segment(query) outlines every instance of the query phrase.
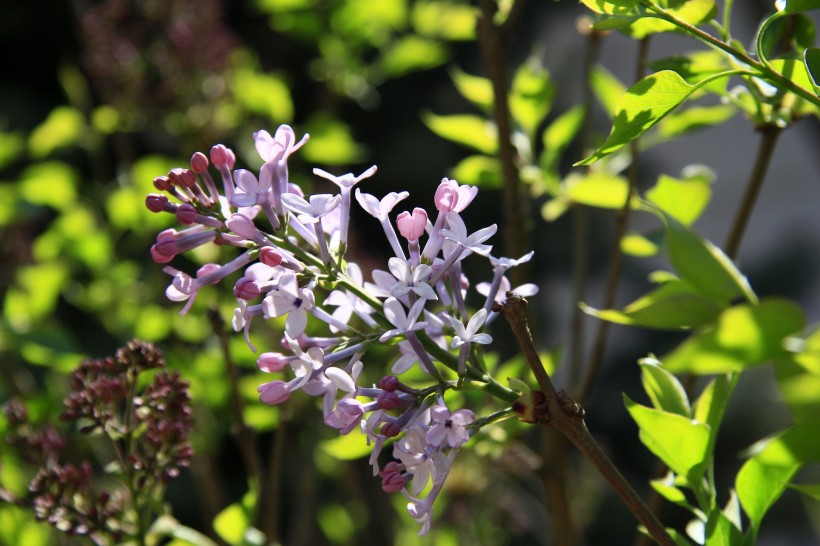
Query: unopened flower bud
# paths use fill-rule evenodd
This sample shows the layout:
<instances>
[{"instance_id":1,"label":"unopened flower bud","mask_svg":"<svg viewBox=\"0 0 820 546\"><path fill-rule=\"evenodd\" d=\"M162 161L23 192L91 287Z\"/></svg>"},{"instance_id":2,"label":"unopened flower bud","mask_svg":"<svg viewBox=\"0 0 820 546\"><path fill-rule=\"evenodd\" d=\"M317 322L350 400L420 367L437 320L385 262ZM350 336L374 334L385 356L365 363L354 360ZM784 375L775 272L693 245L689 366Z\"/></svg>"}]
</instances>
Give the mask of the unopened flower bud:
<instances>
[{"instance_id":1,"label":"unopened flower bud","mask_svg":"<svg viewBox=\"0 0 820 546\"><path fill-rule=\"evenodd\" d=\"M167 197L163 195L155 194L149 194L146 198L145 203L147 208L152 212L157 213L161 212L165 210L165 206L169 201Z\"/></svg>"},{"instance_id":2,"label":"unopened flower bud","mask_svg":"<svg viewBox=\"0 0 820 546\"><path fill-rule=\"evenodd\" d=\"M196 217L198 213L194 207L187 203L183 203L178 209L176 214L177 218L181 224L186 225L192 224L196 221Z\"/></svg>"},{"instance_id":3,"label":"unopened flower bud","mask_svg":"<svg viewBox=\"0 0 820 546\"><path fill-rule=\"evenodd\" d=\"M228 169L232 169L235 163L235 155L231 150L223 145L219 144L212 147L210 154L211 161L215 167L219 169L226 166Z\"/></svg>"},{"instance_id":4,"label":"unopened flower bud","mask_svg":"<svg viewBox=\"0 0 820 546\"><path fill-rule=\"evenodd\" d=\"M399 435L402 431L402 427L394 422L387 422L381 427L380 432L383 435L387 437L395 437Z\"/></svg>"},{"instance_id":5,"label":"unopened flower bud","mask_svg":"<svg viewBox=\"0 0 820 546\"><path fill-rule=\"evenodd\" d=\"M395 392L383 391L378 395L377 400L378 403L381 408L388 411L394 409L399 406L400 402L399 397Z\"/></svg>"},{"instance_id":6,"label":"unopened flower bud","mask_svg":"<svg viewBox=\"0 0 820 546\"><path fill-rule=\"evenodd\" d=\"M191 170L196 173L199 174L206 172L209 166L209 162L206 156L201 152L196 152L192 157L190 162Z\"/></svg>"},{"instance_id":7,"label":"unopened flower bud","mask_svg":"<svg viewBox=\"0 0 820 546\"><path fill-rule=\"evenodd\" d=\"M171 183L177 185L188 188L190 188L194 186L196 182L196 178L193 172L187 169L179 168L174 168L169 172L168 177Z\"/></svg>"},{"instance_id":8,"label":"unopened flower bud","mask_svg":"<svg viewBox=\"0 0 820 546\"><path fill-rule=\"evenodd\" d=\"M257 229L252 220L240 213L234 213L226 222L226 227L241 237L252 239L257 235Z\"/></svg>"},{"instance_id":9,"label":"unopened flower bud","mask_svg":"<svg viewBox=\"0 0 820 546\"><path fill-rule=\"evenodd\" d=\"M257 360L257 366L262 371L271 373L281 371L287 365L288 359L280 353L270 352L266 352L261 354Z\"/></svg>"},{"instance_id":10,"label":"unopened flower bud","mask_svg":"<svg viewBox=\"0 0 820 546\"><path fill-rule=\"evenodd\" d=\"M167 191L171 186L170 179L166 176L159 176L153 179L153 183L155 188L160 191Z\"/></svg>"},{"instance_id":11,"label":"unopened flower bud","mask_svg":"<svg viewBox=\"0 0 820 546\"><path fill-rule=\"evenodd\" d=\"M235 297L248 301L254 299L260 295L261 291L259 285L254 279L247 277L241 277L236 283L234 287L234 293Z\"/></svg>"},{"instance_id":12,"label":"unopened flower bud","mask_svg":"<svg viewBox=\"0 0 820 546\"><path fill-rule=\"evenodd\" d=\"M397 218L396 222L400 233L404 237L409 241L416 241L424 234L427 223L428 216L425 210L417 207L413 210L412 214L406 211L402 212Z\"/></svg>"},{"instance_id":13,"label":"unopened flower bud","mask_svg":"<svg viewBox=\"0 0 820 546\"><path fill-rule=\"evenodd\" d=\"M396 390L401 386L401 382L397 377L390 375L391 376L386 376L381 379L378 384L379 388L385 391L392 392Z\"/></svg>"},{"instance_id":14,"label":"unopened flower bud","mask_svg":"<svg viewBox=\"0 0 820 546\"><path fill-rule=\"evenodd\" d=\"M266 246L260 249L259 260L264 264L271 267L276 267L281 263L283 258L280 252L278 252L275 248Z\"/></svg>"}]
</instances>

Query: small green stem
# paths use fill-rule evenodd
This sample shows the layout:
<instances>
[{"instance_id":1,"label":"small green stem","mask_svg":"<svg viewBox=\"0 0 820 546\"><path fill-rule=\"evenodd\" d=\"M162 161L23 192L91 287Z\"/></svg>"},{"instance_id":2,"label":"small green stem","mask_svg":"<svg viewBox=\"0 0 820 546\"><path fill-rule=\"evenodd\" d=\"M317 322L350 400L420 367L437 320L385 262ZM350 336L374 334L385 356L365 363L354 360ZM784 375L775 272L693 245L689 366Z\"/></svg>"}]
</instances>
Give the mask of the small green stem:
<instances>
[{"instance_id":1,"label":"small green stem","mask_svg":"<svg viewBox=\"0 0 820 546\"><path fill-rule=\"evenodd\" d=\"M643 0L641 4L654 13L661 19L674 25L702 41L719 49L753 68L759 73L754 75L770 81L777 86L793 93L820 108L820 96L798 85L772 68L765 60L761 61L756 60L744 51L738 50L729 44L674 16L662 8L647 0Z\"/></svg>"}]
</instances>

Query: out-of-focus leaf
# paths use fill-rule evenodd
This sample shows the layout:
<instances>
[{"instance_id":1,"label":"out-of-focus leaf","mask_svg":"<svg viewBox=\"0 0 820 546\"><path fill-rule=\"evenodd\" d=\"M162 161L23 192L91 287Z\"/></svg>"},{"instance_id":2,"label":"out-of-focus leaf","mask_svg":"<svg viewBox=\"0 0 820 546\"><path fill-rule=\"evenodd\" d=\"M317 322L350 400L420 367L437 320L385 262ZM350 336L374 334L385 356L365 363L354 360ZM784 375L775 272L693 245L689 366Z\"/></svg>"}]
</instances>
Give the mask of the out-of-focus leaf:
<instances>
[{"instance_id":1,"label":"out-of-focus leaf","mask_svg":"<svg viewBox=\"0 0 820 546\"><path fill-rule=\"evenodd\" d=\"M673 112L662 120L657 127L659 132L665 139L671 139L697 130L723 124L736 114L737 108L731 104L700 107L691 107L679 112Z\"/></svg>"},{"instance_id":2,"label":"out-of-focus leaf","mask_svg":"<svg viewBox=\"0 0 820 546\"><path fill-rule=\"evenodd\" d=\"M619 100L626 93L627 89L614 75L601 66L595 66L591 72L590 83L592 89L596 97L610 117L614 117L616 113Z\"/></svg>"},{"instance_id":3,"label":"out-of-focus leaf","mask_svg":"<svg viewBox=\"0 0 820 546\"><path fill-rule=\"evenodd\" d=\"M513 118L523 129L527 135L533 138L536 129L546 116L551 107L555 90L550 78L549 73L540 63L537 59L531 58L516 70L511 87L509 100L510 112Z\"/></svg>"},{"instance_id":4,"label":"out-of-focus leaf","mask_svg":"<svg viewBox=\"0 0 820 546\"><path fill-rule=\"evenodd\" d=\"M20 196L27 201L36 205L46 205L58 210L62 210L74 205L76 198L76 191L78 183L77 175L71 167L63 162L53 161L34 163L21 174L19 186Z\"/></svg>"},{"instance_id":5,"label":"out-of-focus leaf","mask_svg":"<svg viewBox=\"0 0 820 546\"><path fill-rule=\"evenodd\" d=\"M471 115L452 115L440 116L426 111L422 116L424 123L435 133L441 137L474 149L488 155L494 155L498 146L496 126L479 116Z\"/></svg>"},{"instance_id":6,"label":"out-of-focus leaf","mask_svg":"<svg viewBox=\"0 0 820 546\"><path fill-rule=\"evenodd\" d=\"M153 181L155 177L166 174L172 169L180 166L179 160L165 156L157 155L145 155L136 160L131 168L130 175L130 182L133 186L138 194L142 196L143 200L145 195L158 192L153 185ZM144 207L144 200L142 204Z\"/></svg>"},{"instance_id":7,"label":"out-of-focus leaf","mask_svg":"<svg viewBox=\"0 0 820 546\"><path fill-rule=\"evenodd\" d=\"M492 82L487 78L471 75L456 67L450 70L450 75L456 87L462 96L476 106L487 111L492 107L493 101L493 95Z\"/></svg>"},{"instance_id":8,"label":"out-of-focus leaf","mask_svg":"<svg viewBox=\"0 0 820 546\"><path fill-rule=\"evenodd\" d=\"M365 42L378 48L384 46L392 33L405 29L408 24L408 4L406 0L383 0L375 3L370 0L347 0L331 13L331 28L350 42Z\"/></svg>"},{"instance_id":9,"label":"out-of-focus leaf","mask_svg":"<svg viewBox=\"0 0 820 546\"><path fill-rule=\"evenodd\" d=\"M650 68L657 71L672 70L689 82L698 82L705 78L727 70L730 68L724 55L716 51L709 50L691 52L684 55L661 58L650 63ZM725 83L717 82L720 86L725 87ZM715 90L711 84L707 87L711 90Z\"/></svg>"},{"instance_id":10,"label":"out-of-focus leaf","mask_svg":"<svg viewBox=\"0 0 820 546\"><path fill-rule=\"evenodd\" d=\"M681 279L668 282L626 306L623 311L613 310L596 310L586 307L585 311L601 319L621 324L663 329L687 329L703 325L711 321L722 311L723 307L717 302L705 296L698 290Z\"/></svg>"},{"instance_id":11,"label":"out-of-focus leaf","mask_svg":"<svg viewBox=\"0 0 820 546\"><path fill-rule=\"evenodd\" d=\"M715 510L710 513L706 523L705 534L707 544L717 546L739 546L742 542L743 536L740 530L726 515L719 511Z\"/></svg>"},{"instance_id":12,"label":"out-of-focus leaf","mask_svg":"<svg viewBox=\"0 0 820 546\"><path fill-rule=\"evenodd\" d=\"M671 372L702 374L737 372L784 355L783 341L785 337L801 330L805 326L802 310L795 303L781 299L766 299L755 305L742 304L728 309L722 313L713 327L705 329L691 337L663 359L664 365Z\"/></svg>"},{"instance_id":13,"label":"out-of-focus leaf","mask_svg":"<svg viewBox=\"0 0 820 546\"><path fill-rule=\"evenodd\" d=\"M351 544L356 528L356 523L348 510L345 506L337 504L325 504L318 509L317 518L320 527L325 536L331 543L340 544Z\"/></svg>"},{"instance_id":14,"label":"out-of-focus leaf","mask_svg":"<svg viewBox=\"0 0 820 546\"><path fill-rule=\"evenodd\" d=\"M85 120L81 112L75 108L68 106L59 106L53 110L43 122L35 128L29 137L28 147L31 154L34 158L42 158L50 154L57 149L78 144L85 128Z\"/></svg>"},{"instance_id":15,"label":"out-of-focus leaf","mask_svg":"<svg viewBox=\"0 0 820 546\"><path fill-rule=\"evenodd\" d=\"M642 258L654 256L660 252L660 248L658 244L650 238L640 234L634 233L627 233L621 240L620 246L622 251L626 254L637 257Z\"/></svg>"},{"instance_id":16,"label":"out-of-focus leaf","mask_svg":"<svg viewBox=\"0 0 820 546\"><path fill-rule=\"evenodd\" d=\"M573 202L590 206L614 209L620 209L626 203L629 191L629 183L624 177L607 173L603 171L593 171L585 174L571 173L566 179L564 183L566 197Z\"/></svg>"},{"instance_id":17,"label":"out-of-focus leaf","mask_svg":"<svg viewBox=\"0 0 820 546\"><path fill-rule=\"evenodd\" d=\"M448 59L448 51L441 43L415 35L409 35L400 38L383 48L381 56L378 63L383 77L390 78L401 76L410 72L432 68L442 64Z\"/></svg>"},{"instance_id":18,"label":"out-of-focus leaf","mask_svg":"<svg viewBox=\"0 0 820 546\"><path fill-rule=\"evenodd\" d=\"M646 198L665 212L686 226L690 226L701 214L710 200L711 192L709 185L700 178L681 180L665 175L660 175L655 186L646 192Z\"/></svg>"},{"instance_id":19,"label":"out-of-focus leaf","mask_svg":"<svg viewBox=\"0 0 820 546\"><path fill-rule=\"evenodd\" d=\"M432 0L421 0L413 3L411 17L413 27L420 35L450 40L471 40L475 38L476 19L479 13L477 8L466 4L461 4L450 1Z\"/></svg>"},{"instance_id":20,"label":"out-of-focus leaf","mask_svg":"<svg viewBox=\"0 0 820 546\"><path fill-rule=\"evenodd\" d=\"M314 118L308 124L308 131L310 135L310 144L302 148L299 152L306 161L329 165L347 165L361 162L365 155L365 148L354 140L348 127L344 122L323 118Z\"/></svg>"},{"instance_id":21,"label":"out-of-focus leaf","mask_svg":"<svg viewBox=\"0 0 820 546\"><path fill-rule=\"evenodd\" d=\"M646 447L662 460L672 471L693 481L702 473L706 466L705 458L710 430L709 426L680 415L649 408L635 403L624 394L625 404L630 414L638 425L640 432L640 438Z\"/></svg>"},{"instance_id":22,"label":"out-of-focus leaf","mask_svg":"<svg viewBox=\"0 0 820 546\"><path fill-rule=\"evenodd\" d=\"M608 14L621 14L626 13L639 3L639 0L581 0L581 2L594 12Z\"/></svg>"},{"instance_id":23,"label":"out-of-focus leaf","mask_svg":"<svg viewBox=\"0 0 820 546\"><path fill-rule=\"evenodd\" d=\"M94 109L91 115L91 123L95 130L104 135L108 135L118 130L122 121L121 116L118 110L112 106L108 105L103 105Z\"/></svg>"},{"instance_id":24,"label":"out-of-focus leaf","mask_svg":"<svg viewBox=\"0 0 820 546\"><path fill-rule=\"evenodd\" d=\"M814 373L807 369L794 355L775 360L775 371L779 389L795 421L802 421L813 415L820 415L820 374Z\"/></svg>"},{"instance_id":25,"label":"out-of-focus leaf","mask_svg":"<svg viewBox=\"0 0 820 546\"><path fill-rule=\"evenodd\" d=\"M18 158L25 148L25 140L18 132L2 132L0 135L0 171Z\"/></svg>"},{"instance_id":26,"label":"out-of-focus leaf","mask_svg":"<svg viewBox=\"0 0 820 546\"><path fill-rule=\"evenodd\" d=\"M474 185L484 189L499 189L502 185L502 180L499 159L482 155L473 155L465 158L458 163L453 169L452 176L462 184Z\"/></svg>"},{"instance_id":27,"label":"out-of-focus leaf","mask_svg":"<svg viewBox=\"0 0 820 546\"><path fill-rule=\"evenodd\" d=\"M820 501L820 484L809 484L803 485L791 484L790 487L814 499Z\"/></svg>"},{"instance_id":28,"label":"out-of-focus leaf","mask_svg":"<svg viewBox=\"0 0 820 546\"><path fill-rule=\"evenodd\" d=\"M243 497L241 501L230 505L224 509L214 518L213 527L221 539L233 546L249 546L254 543L247 539L259 534L252 526L253 517L257 500L257 493L251 488Z\"/></svg>"},{"instance_id":29,"label":"out-of-focus leaf","mask_svg":"<svg viewBox=\"0 0 820 546\"><path fill-rule=\"evenodd\" d=\"M325 452L336 459L343 460L352 460L361 458L369 455L372 450L372 446L368 445L367 436L362 434L357 427L347 435L340 435L334 438L320 442L319 447Z\"/></svg>"},{"instance_id":30,"label":"out-of-focus leaf","mask_svg":"<svg viewBox=\"0 0 820 546\"><path fill-rule=\"evenodd\" d=\"M693 407L693 417L699 422L707 424L710 428L710 436L707 451L708 458L713 453L721 423L730 399L739 378L739 374L720 374L710 381L701 393Z\"/></svg>"},{"instance_id":31,"label":"out-of-focus leaf","mask_svg":"<svg viewBox=\"0 0 820 546\"><path fill-rule=\"evenodd\" d=\"M254 2L257 8L265 12L274 13L284 11L297 10L311 8L315 6L317 0L255 0Z\"/></svg>"},{"instance_id":32,"label":"out-of-focus leaf","mask_svg":"<svg viewBox=\"0 0 820 546\"><path fill-rule=\"evenodd\" d=\"M618 103L611 133L605 142L590 156L579 162L575 165L588 165L619 149L651 128L675 108L685 101L698 87L689 84L674 71L662 71L646 77L630 87Z\"/></svg>"},{"instance_id":33,"label":"out-of-focus leaf","mask_svg":"<svg viewBox=\"0 0 820 546\"><path fill-rule=\"evenodd\" d=\"M820 426L820 418L816 418L792 427L775 437L765 441L763 449L747 461L740 470L736 479L736 490L744 510L749 517L753 528L757 529L766 513L772 505L782 494L792 477L804 464L820 462L820 444L817 440L817 431Z\"/></svg>"},{"instance_id":34,"label":"out-of-focus leaf","mask_svg":"<svg viewBox=\"0 0 820 546\"><path fill-rule=\"evenodd\" d=\"M780 14L794 14L816 9L820 9L820 0L777 0L774 5Z\"/></svg>"},{"instance_id":35,"label":"out-of-focus leaf","mask_svg":"<svg viewBox=\"0 0 820 546\"><path fill-rule=\"evenodd\" d=\"M649 481L652 488L656 491L668 501L693 511L691 504L687 501L685 493L680 489L674 485L674 476L670 473L669 478Z\"/></svg>"},{"instance_id":36,"label":"out-of-focus leaf","mask_svg":"<svg viewBox=\"0 0 820 546\"><path fill-rule=\"evenodd\" d=\"M542 169L547 170L552 170L557 168L561 155L566 149L576 135L580 128L584 118L584 110L582 106L576 105L565 112L551 122L543 132L542 139L544 150L540 161Z\"/></svg>"},{"instance_id":37,"label":"out-of-focus leaf","mask_svg":"<svg viewBox=\"0 0 820 546\"><path fill-rule=\"evenodd\" d=\"M64 261L58 261L37 264L20 268L17 272L15 285L10 288L6 294L4 305L4 315L9 326L17 333L25 333L35 328L42 319L52 312L57 302L58 297L69 277L69 272Z\"/></svg>"},{"instance_id":38,"label":"out-of-focus leaf","mask_svg":"<svg viewBox=\"0 0 820 546\"><path fill-rule=\"evenodd\" d=\"M255 71L247 67L237 68L232 77L230 83L233 94L237 102L250 112L264 116L273 123L287 123L292 120L294 108L289 88L282 78L274 74L266 74Z\"/></svg>"}]
</instances>

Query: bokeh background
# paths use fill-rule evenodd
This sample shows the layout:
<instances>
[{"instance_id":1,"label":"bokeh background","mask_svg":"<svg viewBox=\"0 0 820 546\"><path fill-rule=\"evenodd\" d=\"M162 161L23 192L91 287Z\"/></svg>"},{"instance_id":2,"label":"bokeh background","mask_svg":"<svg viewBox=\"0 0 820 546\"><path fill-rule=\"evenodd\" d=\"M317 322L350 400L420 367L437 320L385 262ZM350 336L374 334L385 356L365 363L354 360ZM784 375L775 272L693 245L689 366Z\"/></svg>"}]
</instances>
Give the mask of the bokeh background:
<instances>
[{"instance_id":1,"label":"bokeh background","mask_svg":"<svg viewBox=\"0 0 820 546\"><path fill-rule=\"evenodd\" d=\"M456 0L130 0L11 2L0 5L0 297L2 304L0 400L23 395L38 420L58 415L68 373L83 357L108 355L133 336L157 343L192 386L196 412L195 463L169 490L168 500L177 519L221 541L210 521L247 491L246 476L232 431L225 366L202 301L184 318L163 296L168 279L147 254L156 233L170 222L143 209L153 178L187 162L192 153L222 142L237 151L238 164L257 167L251 132L288 123L312 139L292 160L291 175L307 187L317 183L309 171L314 165L335 173L360 172L375 163L380 169L364 190L376 194L409 189L409 206L431 207L433 189L469 152L432 132L428 116L475 112L452 84L455 70L482 76L486 70L475 36L475 4ZM272 526L282 544L553 544L542 483L544 437L503 426L496 447L463 451L431 537L419 540L400 500L382 494L364 459L340 460L311 400L296 400L281 409L260 406L254 388L262 379L240 337L230 346L241 371L246 419L259 433L259 453L283 470ZM738 260L760 295L781 294L801 301L811 322L820 316L818 182L820 130L816 119L807 119L783 135ZM758 138L749 122L738 116L723 125L654 149L641 160L640 186L648 187L661 172L674 175L694 163L708 165L716 174L711 205L695 228L708 238L722 242L748 173ZM613 333L599 383L587 409L588 424L632 482L645 491L653 464L621 402L621 391L642 400L635 360L649 353L662 354L682 338L619 327ZM510 72L528 61L548 71L555 92L547 122L577 103L583 87L581 67L589 44L575 28L584 9L578 2L524 0L503 54ZM542 289L533 301L535 338L544 349L560 349L567 339L572 310L570 219L546 222L539 213L545 197L535 195L527 219L536 255L528 274ZM732 404L718 451L728 476L734 475L741 461L737 454L759 438L789 423L766 369L748 373ZM630 544L634 537L634 521L585 464L570 454L572 513L584 530L582 544ZM817 544L819 508L789 493L767 518L759 544ZM601 304L613 230L612 211L591 211L588 251L590 270L589 303ZM614 33L603 39L599 61L624 82L632 81L637 44ZM387 253L362 214L354 217L354 255L372 269ZM478 226L501 221L500 191L493 180L486 180L467 220ZM657 261L627 261L618 301L626 303L642 292ZM771 2L748 0L735 6L735 33L748 39ZM696 47L682 36L660 36L651 43L651 58ZM6 461L3 480L22 481L29 469ZM230 317L231 300L213 290L209 296ZM605 135L610 122L597 106L593 126ZM564 174L582 152L571 145L561 168ZM506 333L497 333L503 356L514 353ZM559 382L577 376L565 366L558 368ZM669 508L664 516L680 525L682 515Z\"/></svg>"}]
</instances>

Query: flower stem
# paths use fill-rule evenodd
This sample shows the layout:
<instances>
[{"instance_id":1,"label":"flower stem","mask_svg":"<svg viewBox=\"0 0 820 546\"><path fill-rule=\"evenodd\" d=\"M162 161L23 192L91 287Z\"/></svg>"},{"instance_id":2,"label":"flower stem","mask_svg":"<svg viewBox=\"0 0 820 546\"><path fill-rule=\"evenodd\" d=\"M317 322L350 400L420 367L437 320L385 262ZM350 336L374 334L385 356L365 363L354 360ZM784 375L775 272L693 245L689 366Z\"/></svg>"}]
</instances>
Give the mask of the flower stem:
<instances>
[{"instance_id":1,"label":"flower stem","mask_svg":"<svg viewBox=\"0 0 820 546\"><path fill-rule=\"evenodd\" d=\"M509 323L544 395L544 403L534 408L537 423L556 430L570 440L576 447L593 465L658 544L665 546L674 546L675 543L661 523L606 455L587 429L583 419L584 410L562 391L557 391L538 355L527 322L527 303L525 299L511 294L500 310Z\"/></svg>"}]
</instances>

